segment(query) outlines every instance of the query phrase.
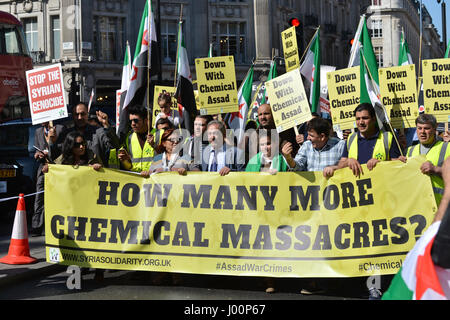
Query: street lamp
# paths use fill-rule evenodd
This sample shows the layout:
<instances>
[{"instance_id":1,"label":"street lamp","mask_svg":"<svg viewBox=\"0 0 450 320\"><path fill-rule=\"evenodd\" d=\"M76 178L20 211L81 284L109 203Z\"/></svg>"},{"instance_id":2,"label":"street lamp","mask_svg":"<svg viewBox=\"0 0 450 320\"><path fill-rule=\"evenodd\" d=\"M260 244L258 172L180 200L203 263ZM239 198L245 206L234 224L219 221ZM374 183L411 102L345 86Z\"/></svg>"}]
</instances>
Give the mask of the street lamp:
<instances>
[{"instance_id":1,"label":"street lamp","mask_svg":"<svg viewBox=\"0 0 450 320\"><path fill-rule=\"evenodd\" d=\"M437 0L438 5L442 1L441 7L442 15L443 39L444 49L445 51L447 44L447 36L446 17L446 5L445 0Z\"/></svg>"}]
</instances>

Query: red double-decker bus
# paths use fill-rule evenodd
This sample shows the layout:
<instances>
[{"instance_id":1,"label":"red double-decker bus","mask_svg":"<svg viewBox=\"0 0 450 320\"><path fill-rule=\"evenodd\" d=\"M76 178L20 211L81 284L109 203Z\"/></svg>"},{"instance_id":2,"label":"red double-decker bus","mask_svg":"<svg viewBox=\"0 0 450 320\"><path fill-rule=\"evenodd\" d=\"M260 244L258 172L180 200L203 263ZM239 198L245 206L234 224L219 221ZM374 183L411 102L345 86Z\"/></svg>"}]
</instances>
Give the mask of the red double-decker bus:
<instances>
[{"instance_id":1,"label":"red double-decker bus","mask_svg":"<svg viewBox=\"0 0 450 320\"><path fill-rule=\"evenodd\" d=\"M30 115L27 96L26 77L26 71L32 69L32 62L20 21L12 15L6 12L0 11L0 123L16 119L24 118L28 118Z\"/></svg>"}]
</instances>

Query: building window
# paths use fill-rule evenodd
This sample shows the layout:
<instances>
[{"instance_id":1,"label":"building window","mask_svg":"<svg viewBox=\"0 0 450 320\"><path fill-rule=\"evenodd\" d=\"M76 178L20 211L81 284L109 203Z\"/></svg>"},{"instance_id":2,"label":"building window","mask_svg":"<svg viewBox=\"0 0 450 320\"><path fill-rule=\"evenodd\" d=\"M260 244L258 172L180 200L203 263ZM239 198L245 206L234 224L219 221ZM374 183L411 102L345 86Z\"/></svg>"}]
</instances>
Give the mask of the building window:
<instances>
[{"instance_id":1,"label":"building window","mask_svg":"<svg viewBox=\"0 0 450 320\"><path fill-rule=\"evenodd\" d=\"M372 24L371 22L372 28L371 27L372 34L370 35L374 38L382 38L383 36L383 25L382 20L372 20Z\"/></svg>"},{"instance_id":2,"label":"building window","mask_svg":"<svg viewBox=\"0 0 450 320\"><path fill-rule=\"evenodd\" d=\"M60 21L60 17L58 16L51 16L51 42L52 40L51 49L51 55L52 59L60 60L61 56L61 34Z\"/></svg>"},{"instance_id":3,"label":"building window","mask_svg":"<svg viewBox=\"0 0 450 320\"><path fill-rule=\"evenodd\" d=\"M226 56L233 55L236 63L246 63L246 23L234 22L229 23L225 22L213 22L212 26L212 30L213 52L214 56Z\"/></svg>"},{"instance_id":4,"label":"building window","mask_svg":"<svg viewBox=\"0 0 450 320\"><path fill-rule=\"evenodd\" d=\"M380 68L384 66L383 55L383 47L374 47L374 53L376 57L376 59Z\"/></svg>"},{"instance_id":5,"label":"building window","mask_svg":"<svg viewBox=\"0 0 450 320\"><path fill-rule=\"evenodd\" d=\"M125 33L125 18L116 17L94 16L94 24L93 28L94 36L94 52L97 60L104 61L111 61L115 62L123 60L124 54L124 49L126 46L124 37Z\"/></svg>"},{"instance_id":6,"label":"building window","mask_svg":"<svg viewBox=\"0 0 450 320\"><path fill-rule=\"evenodd\" d=\"M173 20L173 21L167 20L161 22L161 36L163 55L163 63L175 63L177 52L177 41L178 25L178 21Z\"/></svg>"},{"instance_id":7,"label":"building window","mask_svg":"<svg viewBox=\"0 0 450 320\"><path fill-rule=\"evenodd\" d=\"M38 27L37 18L28 18L23 20L23 23L25 35L28 47L30 52L35 52L39 51L38 38Z\"/></svg>"},{"instance_id":8,"label":"building window","mask_svg":"<svg viewBox=\"0 0 450 320\"><path fill-rule=\"evenodd\" d=\"M372 5L375 6L381 6L382 4L382 2L381 4L382 0L372 0Z\"/></svg>"}]
</instances>

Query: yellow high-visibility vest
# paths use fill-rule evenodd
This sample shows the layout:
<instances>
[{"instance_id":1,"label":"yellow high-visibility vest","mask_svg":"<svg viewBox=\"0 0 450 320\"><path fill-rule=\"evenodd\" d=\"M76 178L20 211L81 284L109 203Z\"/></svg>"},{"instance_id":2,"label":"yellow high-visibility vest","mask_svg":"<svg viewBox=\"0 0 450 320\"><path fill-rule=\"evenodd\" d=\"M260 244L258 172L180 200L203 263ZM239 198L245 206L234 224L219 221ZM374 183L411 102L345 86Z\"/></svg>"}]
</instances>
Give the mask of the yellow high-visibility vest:
<instances>
[{"instance_id":1,"label":"yellow high-visibility vest","mask_svg":"<svg viewBox=\"0 0 450 320\"><path fill-rule=\"evenodd\" d=\"M393 140L393 136L391 132L384 131L380 131L373 151L372 158L382 161L390 160L389 153ZM347 142L348 158L354 159L358 159L358 145L357 141L359 132L356 132L349 136Z\"/></svg>"},{"instance_id":2,"label":"yellow high-visibility vest","mask_svg":"<svg viewBox=\"0 0 450 320\"><path fill-rule=\"evenodd\" d=\"M111 169L120 169L120 162L118 158L118 154L117 149L111 149L109 154L108 163L108 167Z\"/></svg>"},{"instance_id":3,"label":"yellow high-visibility vest","mask_svg":"<svg viewBox=\"0 0 450 320\"><path fill-rule=\"evenodd\" d=\"M142 149L138 137L136 133L132 132L128 136L126 140L126 149L131 158L131 162L132 166L131 171L137 172L148 171L151 165L155 152L152 146L146 141Z\"/></svg>"},{"instance_id":4,"label":"yellow high-visibility vest","mask_svg":"<svg viewBox=\"0 0 450 320\"><path fill-rule=\"evenodd\" d=\"M447 142L437 141L434 146L430 149L426 155L426 159L431 162L435 166L442 167L444 162L450 155L450 149ZM440 177L435 175L431 175L430 177L436 201L437 206L439 206L443 196L445 187L444 180ZM420 145L415 145L408 148L407 155L408 157L412 157L420 155Z\"/></svg>"}]
</instances>

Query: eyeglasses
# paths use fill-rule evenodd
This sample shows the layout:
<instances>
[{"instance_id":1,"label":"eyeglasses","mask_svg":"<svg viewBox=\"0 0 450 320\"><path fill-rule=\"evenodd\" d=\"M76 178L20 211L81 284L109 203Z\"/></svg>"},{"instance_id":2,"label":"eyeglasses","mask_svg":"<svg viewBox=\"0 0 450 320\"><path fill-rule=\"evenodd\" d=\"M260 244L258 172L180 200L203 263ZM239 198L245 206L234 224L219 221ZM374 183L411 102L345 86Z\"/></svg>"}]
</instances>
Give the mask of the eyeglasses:
<instances>
[{"instance_id":1,"label":"eyeglasses","mask_svg":"<svg viewBox=\"0 0 450 320\"><path fill-rule=\"evenodd\" d=\"M74 144L74 148L80 148L81 146L85 147L86 146L86 142L75 142Z\"/></svg>"},{"instance_id":2,"label":"eyeglasses","mask_svg":"<svg viewBox=\"0 0 450 320\"><path fill-rule=\"evenodd\" d=\"M129 120L133 123L137 123L136 124L140 122L140 119L131 119Z\"/></svg>"},{"instance_id":3,"label":"eyeglasses","mask_svg":"<svg viewBox=\"0 0 450 320\"><path fill-rule=\"evenodd\" d=\"M174 138L168 139L166 140L175 144L175 143L179 143L183 140L182 139L181 137L177 137L179 138Z\"/></svg>"}]
</instances>

